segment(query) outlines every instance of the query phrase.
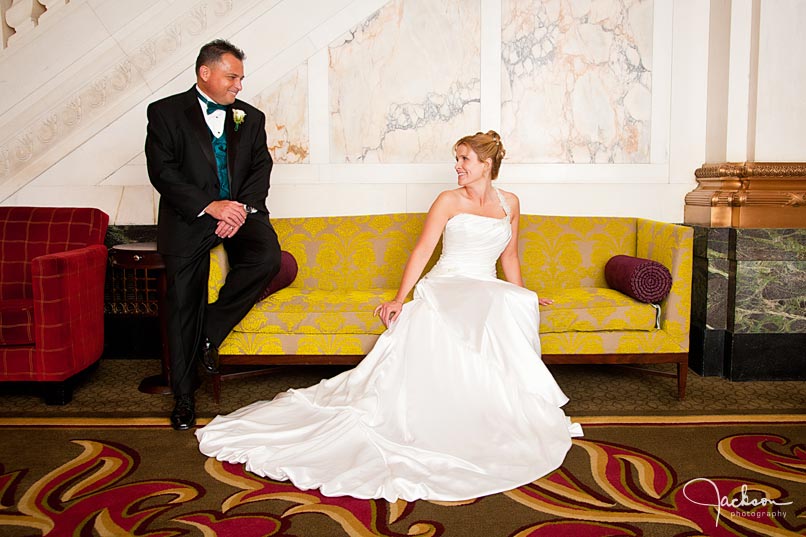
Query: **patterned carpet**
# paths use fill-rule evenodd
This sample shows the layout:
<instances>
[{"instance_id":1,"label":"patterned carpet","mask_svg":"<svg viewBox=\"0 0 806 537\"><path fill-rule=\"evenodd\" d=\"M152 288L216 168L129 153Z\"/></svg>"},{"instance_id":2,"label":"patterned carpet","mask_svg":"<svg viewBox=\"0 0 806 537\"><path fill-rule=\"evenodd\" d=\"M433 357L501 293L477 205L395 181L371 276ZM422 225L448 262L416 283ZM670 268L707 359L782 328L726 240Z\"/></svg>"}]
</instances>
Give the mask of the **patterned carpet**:
<instances>
[{"instance_id":1,"label":"patterned carpet","mask_svg":"<svg viewBox=\"0 0 806 537\"><path fill-rule=\"evenodd\" d=\"M732 414L806 414L806 382L731 382L717 377L700 377L690 371L686 400L677 401L675 379L640 373L612 366L550 366L560 386L571 399L565 410L570 416L623 415L647 416L666 415ZM141 379L159 372L159 362L154 359L103 359L97 368L77 385L72 403L62 407L47 407L31 385L0 384L0 416L79 417L153 417L168 416L174 403L170 396L144 394L137 390ZM340 368L305 366L285 369L269 375L233 380L223 383L222 396L219 405L213 401L211 384L206 377L197 393L198 415L208 417L229 412L257 400L272 398L275 394L288 388L308 386L339 372Z\"/></svg>"},{"instance_id":2,"label":"patterned carpet","mask_svg":"<svg viewBox=\"0 0 806 537\"><path fill-rule=\"evenodd\" d=\"M788 536L805 535L806 520L806 419L799 415L772 416L719 417L581 418L586 436L576 440L562 467L544 478L511 491L464 502L391 502L324 497L315 492L298 490L287 483L260 478L245 472L242 466L222 463L199 454L193 434L172 432L160 419L0 418L0 536L109 536L302 537L443 536L469 537L744 536L763 535Z\"/></svg>"},{"instance_id":3,"label":"patterned carpet","mask_svg":"<svg viewBox=\"0 0 806 537\"><path fill-rule=\"evenodd\" d=\"M0 536L103 535L241 537L369 537L373 536L524 537L587 536L804 535L806 526L806 382L732 382L690 374L687 400L677 401L674 380L610 366L551 366L552 372L571 400L565 411L585 427L585 438L577 439L562 468L544 479L509 492L460 503L362 501L349 498L327 498L245 473L241 467L209 460L199 453L194 435L171 431L167 418L173 403L170 396L139 393L139 380L157 373L160 365L155 359L105 359L78 383L72 403L62 407L47 407L30 384L0 384ZM200 422L292 387L307 386L342 370L330 367L301 367L224 383L221 404L213 402L211 384L206 377L197 394Z\"/></svg>"}]
</instances>

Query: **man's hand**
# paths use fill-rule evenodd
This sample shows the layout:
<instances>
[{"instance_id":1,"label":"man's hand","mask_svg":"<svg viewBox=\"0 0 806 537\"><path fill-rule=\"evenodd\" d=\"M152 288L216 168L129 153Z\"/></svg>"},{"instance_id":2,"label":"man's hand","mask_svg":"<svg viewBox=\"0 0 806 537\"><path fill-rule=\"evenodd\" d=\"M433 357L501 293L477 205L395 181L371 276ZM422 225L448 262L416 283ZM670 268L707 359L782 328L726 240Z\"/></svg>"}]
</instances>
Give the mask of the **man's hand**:
<instances>
[{"instance_id":1,"label":"man's hand","mask_svg":"<svg viewBox=\"0 0 806 537\"><path fill-rule=\"evenodd\" d=\"M215 230L215 234L221 238L230 238L234 236L240 228L240 226L232 226L223 221L219 221Z\"/></svg>"},{"instance_id":2,"label":"man's hand","mask_svg":"<svg viewBox=\"0 0 806 537\"><path fill-rule=\"evenodd\" d=\"M218 224L215 231L216 235L222 238L231 238L238 231L245 221L247 214L243 204L239 202L227 200L218 200L210 203L204 210L205 213L218 220Z\"/></svg>"},{"instance_id":3,"label":"man's hand","mask_svg":"<svg viewBox=\"0 0 806 537\"><path fill-rule=\"evenodd\" d=\"M220 221L225 222L228 226L240 227L245 221L247 214L243 204L237 201L223 200L219 200L210 203L204 210L205 213Z\"/></svg>"}]
</instances>

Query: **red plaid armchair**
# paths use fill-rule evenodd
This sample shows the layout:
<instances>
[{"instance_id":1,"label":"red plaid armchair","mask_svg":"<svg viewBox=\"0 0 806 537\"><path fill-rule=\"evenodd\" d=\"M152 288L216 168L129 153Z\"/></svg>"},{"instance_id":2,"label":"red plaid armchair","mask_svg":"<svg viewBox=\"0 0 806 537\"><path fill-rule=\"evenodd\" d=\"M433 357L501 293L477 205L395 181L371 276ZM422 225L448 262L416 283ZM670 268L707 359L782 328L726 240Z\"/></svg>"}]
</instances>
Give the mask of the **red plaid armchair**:
<instances>
[{"instance_id":1,"label":"red plaid armchair","mask_svg":"<svg viewBox=\"0 0 806 537\"><path fill-rule=\"evenodd\" d=\"M0 381L42 381L47 404L67 404L72 398L72 377L96 362L102 354L104 331L104 286L107 252L104 242L109 216L97 208L0 207Z\"/></svg>"}]
</instances>

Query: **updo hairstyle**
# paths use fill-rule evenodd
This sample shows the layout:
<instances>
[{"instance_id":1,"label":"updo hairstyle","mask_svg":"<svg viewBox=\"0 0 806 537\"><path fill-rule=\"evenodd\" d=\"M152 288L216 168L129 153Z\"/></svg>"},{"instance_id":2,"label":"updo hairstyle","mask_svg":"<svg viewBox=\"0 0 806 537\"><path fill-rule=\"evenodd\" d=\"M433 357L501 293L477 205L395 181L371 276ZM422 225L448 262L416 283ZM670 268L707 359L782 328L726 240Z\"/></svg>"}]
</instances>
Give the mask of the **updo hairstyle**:
<instances>
[{"instance_id":1,"label":"updo hairstyle","mask_svg":"<svg viewBox=\"0 0 806 537\"><path fill-rule=\"evenodd\" d=\"M471 149L478 157L480 161L484 162L488 158L492 160L491 173L491 179L494 180L497 178L500 165L506 153L498 133L493 130L490 130L485 133L479 132L473 135L464 136L455 143L453 148L455 152L460 145L465 145Z\"/></svg>"}]
</instances>

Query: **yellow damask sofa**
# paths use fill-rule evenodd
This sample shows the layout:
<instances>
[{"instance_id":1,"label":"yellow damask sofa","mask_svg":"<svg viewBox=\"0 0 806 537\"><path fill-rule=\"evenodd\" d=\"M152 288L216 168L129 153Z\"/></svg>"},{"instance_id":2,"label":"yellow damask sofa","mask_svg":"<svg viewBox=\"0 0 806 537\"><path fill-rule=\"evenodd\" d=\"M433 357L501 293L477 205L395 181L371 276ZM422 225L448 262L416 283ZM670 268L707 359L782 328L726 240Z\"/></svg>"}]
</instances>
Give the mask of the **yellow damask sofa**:
<instances>
[{"instance_id":1,"label":"yellow damask sofa","mask_svg":"<svg viewBox=\"0 0 806 537\"><path fill-rule=\"evenodd\" d=\"M543 359L547 363L677 364L676 372L653 371L678 377L678 398L684 398L688 363L693 233L690 227L636 218L522 215L519 242L525 286L554 301L553 305L541 308L540 330ZM385 328L372 313L378 303L394 298L406 259L422 228L425 214L397 214L387 215L272 219L283 249L292 253L300 268L294 284L257 303L220 346L222 373L213 378L215 397L219 397L221 380L228 377L226 370L245 365L355 364L369 351ZM657 309L608 287L603 270L608 260L617 253L659 261L671 271L672 289ZM208 300L216 300L229 266L222 246L212 250ZM427 271L440 254L438 246Z\"/></svg>"}]
</instances>

